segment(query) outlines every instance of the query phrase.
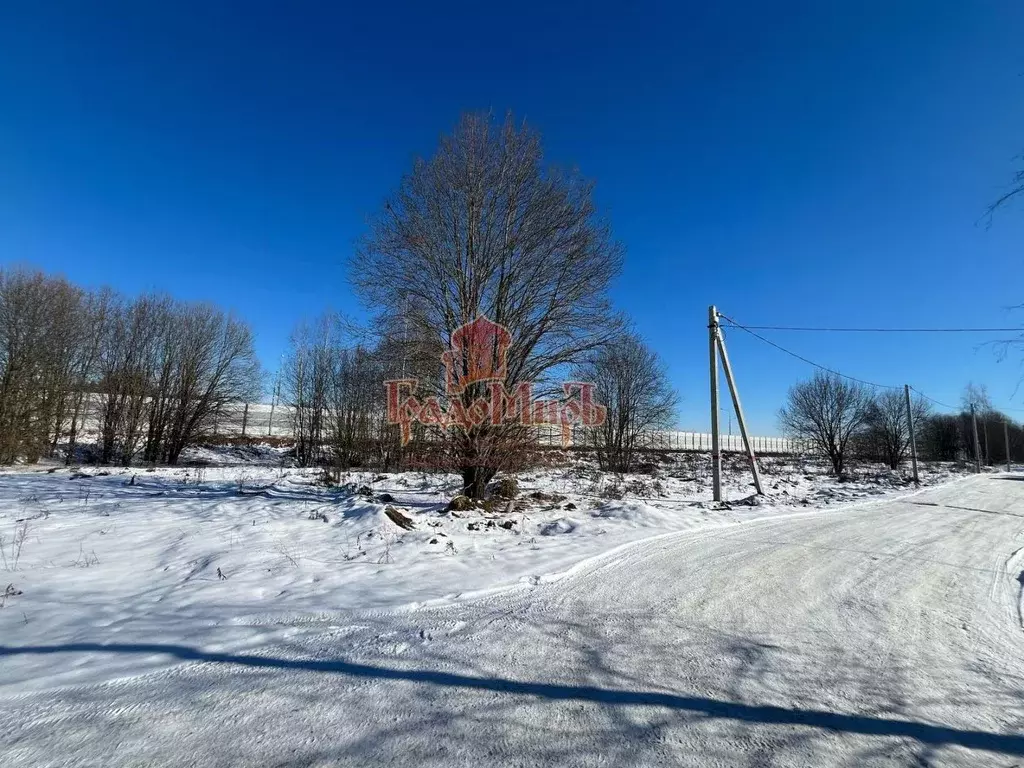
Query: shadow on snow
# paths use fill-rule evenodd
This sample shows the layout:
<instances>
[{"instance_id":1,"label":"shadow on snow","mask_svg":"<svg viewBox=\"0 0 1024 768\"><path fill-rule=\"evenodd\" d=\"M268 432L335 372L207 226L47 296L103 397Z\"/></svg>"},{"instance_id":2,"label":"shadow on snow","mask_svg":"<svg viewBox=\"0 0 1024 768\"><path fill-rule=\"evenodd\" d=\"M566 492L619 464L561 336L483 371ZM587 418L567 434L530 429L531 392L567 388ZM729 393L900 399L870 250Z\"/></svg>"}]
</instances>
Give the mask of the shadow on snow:
<instances>
[{"instance_id":1,"label":"shadow on snow","mask_svg":"<svg viewBox=\"0 0 1024 768\"><path fill-rule=\"evenodd\" d=\"M182 645L158 644L71 643L63 645L0 646L0 658L28 654L53 654L83 652L142 654L167 654L185 661L338 674L359 678L405 681L450 688L460 688L536 697L549 700L570 700L594 702L602 705L658 707L749 723L803 726L832 732L908 738L925 745L959 745L967 748L1024 756L1024 736L963 729L882 717L842 714L820 710L737 703L695 696L502 679L428 670L407 670L336 660L291 659L208 652Z\"/></svg>"}]
</instances>

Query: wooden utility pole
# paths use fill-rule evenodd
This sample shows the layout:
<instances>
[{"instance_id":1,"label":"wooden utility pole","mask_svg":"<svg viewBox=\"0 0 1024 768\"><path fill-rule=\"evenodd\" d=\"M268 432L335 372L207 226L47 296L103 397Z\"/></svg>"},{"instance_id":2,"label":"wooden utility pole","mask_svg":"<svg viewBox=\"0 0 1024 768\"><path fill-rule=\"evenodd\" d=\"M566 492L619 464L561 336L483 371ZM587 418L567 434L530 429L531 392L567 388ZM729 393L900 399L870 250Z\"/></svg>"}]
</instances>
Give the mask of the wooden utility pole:
<instances>
[{"instance_id":1,"label":"wooden utility pole","mask_svg":"<svg viewBox=\"0 0 1024 768\"><path fill-rule=\"evenodd\" d=\"M1006 458L1006 464L1007 472L1012 471L1011 462L1008 423L1008 419L1004 418L1004 435Z\"/></svg>"},{"instance_id":2,"label":"wooden utility pole","mask_svg":"<svg viewBox=\"0 0 1024 768\"><path fill-rule=\"evenodd\" d=\"M243 414L242 426L241 433L242 437L246 436L248 413L249 405L247 401L244 405Z\"/></svg>"},{"instance_id":3,"label":"wooden utility pole","mask_svg":"<svg viewBox=\"0 0 1024 768\"><path fill-rule=\"evenodd\" d=\"M979 439L975 405L972 402L971 407L972 433L973 435L973 444L976 472L980 474L981 472L981 452Z\"/></svg>"},{"instance_id":4,"label":"wooden utility pole","mask_svg":"<svg viewBox=\"0 0 1024 768\"><path fill-rule=\"evenodd\" d=\"M912 461L913 479L915 483L919 483L918 462L916 448L915 427L913 419L909 386L905 384L905 396L906 412L908 421L909 445Z\"/></svg>"},{"instance_id":5,"label":"wooden utility pole","mask_svg":"<svg viewBox=\"0 0 1024 768\"><path fill-rule=\"evenodd\" d=\"M281 373L280 367L277 376L274 391L272 396L272 400L268 424L268 430L267 435L268 437L272 436L273 420L276 403L280 393L280 385Z\"/></svg>"},{"instance_id":6,"label":"wooden utility pole","mask_svg":"<svg viewBox=\"0 0 1024 768\"><path fill-rule=\"evenodd\" d=\"M754 451L747 428L739 396L724 341L716 324L715 331L718 349L721 355L722 365L730 391L738 422L754 481L756 492L762 496L764 493Z\"/></svg>"},{"instance_id":7,"label":"wooden utility pole","mask_svg":"<svg viewBox=\"0 0 1024 768\"><path fill-rule=\"evenodd\" d=\"M717 342L718 334L718 315L715 306L711 305L709 309L709 346L711 413L711 437L713 488L713 500L719 503L722 499L721 482L721 454L719 440L719 407Z\"/></svg>"}]
</instances>

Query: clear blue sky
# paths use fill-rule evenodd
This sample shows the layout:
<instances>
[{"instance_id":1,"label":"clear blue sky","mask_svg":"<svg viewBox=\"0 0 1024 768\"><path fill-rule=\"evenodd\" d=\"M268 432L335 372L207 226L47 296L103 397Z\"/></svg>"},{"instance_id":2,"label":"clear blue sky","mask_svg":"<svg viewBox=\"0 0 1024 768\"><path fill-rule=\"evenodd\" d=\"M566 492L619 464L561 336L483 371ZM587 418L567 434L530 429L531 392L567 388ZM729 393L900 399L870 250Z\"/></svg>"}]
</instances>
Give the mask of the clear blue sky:
<instances>
[{"instance_id":1,"label":"clear blue sky","mask_svg":"<svg viewBox=\"0 0 1024 768\"><path fill-rule=\"evenodd\" d=\"M941 326L1021 324L1005 307L1024 302L1024 205L1005 211L987 227L977 221L1011 178L1024 144L1024 5L1017 1L968 3L945 0L770 3L470 3L462 4L133 2L4 3L0 11L0 261L30 263L88 285L110 284L127 292L158 289L231 307L253 324L264 364L274 368L294 322L329 308L356 314L359 308L346 283L345 261L366 220L409 167L467 109L513 110L541 130L550 160L579 168L598 183L598 201L629 253L614 297L663 357L682 396L681 425L700 429L707 424L706 308L709 303L747 324ZM1024 408L1024 390L1010 399L1022 370L1017 359L999 364L976 338L811 336L782 333L770 337L822 363L873 381L913 384L940 400L955 402L968 379L987 384L997 404ZM755 431L770 433L787 386L809 368L733 331L730 349Z\"/></svg>"}]
</instances>

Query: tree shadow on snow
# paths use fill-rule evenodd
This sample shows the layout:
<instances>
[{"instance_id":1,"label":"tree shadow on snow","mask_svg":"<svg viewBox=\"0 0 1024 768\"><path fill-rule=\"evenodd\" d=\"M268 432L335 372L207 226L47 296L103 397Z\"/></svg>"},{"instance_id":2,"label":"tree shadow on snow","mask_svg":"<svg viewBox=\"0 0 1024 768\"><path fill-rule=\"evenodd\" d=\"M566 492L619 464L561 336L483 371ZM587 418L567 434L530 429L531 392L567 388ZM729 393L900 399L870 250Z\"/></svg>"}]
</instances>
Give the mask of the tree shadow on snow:
<instances>
[{"instance_id":1,"label":"tree shadow on snow","mask_svg":"<svg viewBox=\"0 0 1024 768\"><path fill-rule=\"evenodd\" d=\"M807 727L837 734L853 734L911 739L927 747L956 746L1024 757L1024 735L1003 734L869 715L842 714L819 709L750 704L707 697L655 691L639 691L588 685L560 684L471 675L436 670L395 668L335 659L295 659L253 655L210 652L182 645L163 644L71 643L62 645L0 646L0 658L24 655L52 655L68 653L166 654L181 660L265 670L276 669L342 675L353 678L402 681L445 689L465 689L554 701L569 701L614 708L625 707L656 708L691 714L706 719L729 720L741 723ZM763 649L749 652L759 654Z\"/></svg>"}]
</instances>

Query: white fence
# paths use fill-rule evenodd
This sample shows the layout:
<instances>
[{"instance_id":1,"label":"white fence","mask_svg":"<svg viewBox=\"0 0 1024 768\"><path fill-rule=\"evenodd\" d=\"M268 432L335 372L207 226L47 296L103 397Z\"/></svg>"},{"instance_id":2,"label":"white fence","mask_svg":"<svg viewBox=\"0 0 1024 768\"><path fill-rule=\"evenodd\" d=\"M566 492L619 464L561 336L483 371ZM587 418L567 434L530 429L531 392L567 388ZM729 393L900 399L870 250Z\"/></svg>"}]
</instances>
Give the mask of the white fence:
<instances>
[{"instance_id":1,"label":"white fence","mask_svg":"<svg viewBox=\"0 0 1024 768\"><path fill-rule=\"evenodd\" d=\"M673 451L711 451L712 434L708 433L681 431L659 431L644 432L640 437L638 445L643 449ZM751 436L751 442L755 453L802 454L811 450L805 441L775 436ZM562 437L561 430L553 426L538 427L540 442L547 445L557 445L561 443ZM741 436L724 434L720 436L720 450L740 452L745 450ZM586 437L580 431L578 427L573 432L573 443L579 445L587 444Z\"/></svg>"},{"instance_id":2,"label":"white fence","mask_svg":"<svg viewBox=\"0 0 1024 768\"><path fill-rule=\"evenodd\" d=\"M269 403L234 404L217 418L214 433L220 437L247 437L255 439L262 437L294 438L292 408L279 402L272 407ZM681 451L711 451L711 433L687 431L649 431L640 436L640 447L650 450ZM751 436L755 453L800 454L809 452L810 448L804 441L778 436ZM562 431L553 425L537 426L539 444L551 446L561 445ZM94 433L98 430L98 399L92 398L85 426L85 434ZM722 451L744 451L741 435L722 434L721 439ZM581 427L573 428L573 445L585 445L587 441Z\"/></svg>"},{"instance_id":3,"label":"white fence","mask_svg":"<svg viewBox=\"0 0 1024 768\"><path fill-rule=\"evenodd\" d=\"M293 437L292 411L289 407L279 404L272 408L270 404L260 403L230 405L215 421L214 431L218 436L233 437L237 436L260 437L272 436L289 438ZM85 413L79 431L86 436L97 435L100 423L100 398L96 395L90 395L86 398Z\"/></svg>"}]
</instances>

